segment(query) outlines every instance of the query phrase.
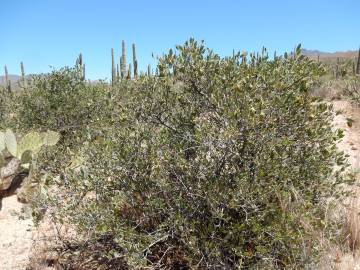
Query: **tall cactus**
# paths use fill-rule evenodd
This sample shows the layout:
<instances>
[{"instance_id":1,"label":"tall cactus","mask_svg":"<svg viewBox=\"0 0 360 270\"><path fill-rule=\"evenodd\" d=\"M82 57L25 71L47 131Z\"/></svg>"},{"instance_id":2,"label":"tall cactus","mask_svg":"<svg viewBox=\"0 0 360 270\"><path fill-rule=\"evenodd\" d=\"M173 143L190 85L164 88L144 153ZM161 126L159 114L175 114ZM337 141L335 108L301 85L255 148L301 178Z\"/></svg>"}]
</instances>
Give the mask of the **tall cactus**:
<instances>
[{"instance_id":1,"label":"tall cactus","mask_svg":"<svg viewBox=\"0 0 360 270\"><path fill-rule=\"evenodd\" d=\"M134 76L135 79L137 79L138 75L138 64L136 56L136 50L135 43L132 44L133 60Z\"/></svg>"},{"instance_id":2,"label":"tall cactus","mask_svg":"<svg viewBox=\"0 0 360 270\"><path fill-rule=\"evenodd\" d=\"M21 76L22 86L25 90L26 86L26 82L25 73L24 66L23 62L20 63L21 71Z\"/></svg>"},{"instance_id":3,"label":"tall cactus","mask_svg":"<svg viewBox=\"0 0 360 270\"><path fill-rule=\"evenodd\" d=\"M83 64L82 53L80 53L76 61L76 64L80 66L84 65Z\"/></svg>"},{"instance_id":4,"label":"tall cactus","mask_svg":"<svg viewBox=\"0 0 360 270\"><path fill-rule=\"evenodd\" d=\"M357 63L356 70L356 74L358 74L359 76L360 72L360 49L359 47L358 54Z\"/></svg>"},{"instance_id":5,"label":"tall cactus","mask_svg":"<svg viewBox=\"0 0 360 270\"><path fill-rule=\"evenodd\" d=\"M122 58L121 65L122 63L121 68L122 79L123 78L127 77L126 76L126 53L125 42L126 41L122 40L122 53L121 60Z\"/></svg>"},{"instance_id":6,"label":"tall cactus","mask_svg":"<svg viewBox=\"0 0 360 270\"><path fill-rule=\"evenodd\" d=\"M116 77L118 83L120 81L120 77L119 64L117 64L116 73Z\"/></svg>"},{"instance_id":7,"label":"tall cactus","mask_svg":"<svg viewBox=\"0 0 360 270\"><path fill-rule=\"evenodd\" d=\"M147 68L147 73L148 77L151 77L152 76L151 69L151 65L149 64Z\"/></svg>"},{"instance_id":8,"label":"tall cactus","mask_svg":"<svg viewBox=\"0 0 360 270\"><path fill-rule=\"evenodd\" d=\"M122 71L123 64L123 60L121 55L120 58L120 75L121 79L124 79L124 75Z\"/></svg>"},{"instance_id":9,"label":"tall cactus","mask_svg":"<svg viewBox=\"0 0 360 270\"><path fill-rule=\"evenodd\" d=\"M84 81L85 81L85 64L83 63L83 59L82 54L81 52L76 60L76 65L79 69L80 74L81 76L81 80Z\"/></svg>"},{"instance_id":10,"label":"tall cactus","mask_svg":"<svg viewBox=\"0 0 360 270\"><path fill-rule=\"evenodd\" d=\"M339 72L339 64L340 60L338 56L337 59L335 69L335 77L338 78Z\"/></svg>"},{"instance_id":11,"label":"tall cactus","mask_svg":"<svg viewBox=\"0 0 360 270\"><path fill-rule=\"evenodd\" d=\"M86 71L85 64L83 64L82 67L82 80L85 81L86 77Z\"/></svg>"},{"instance_id":12,"label":"tall cactus","mask_svg":"<svg viewBox=\"0 0 360 270\"><path fill-rule=\"evenodd\" d=\"M114 50L112 47L111 51L112 63L112 81L111 79L112 86L114 86L116 79L116 74L115 65L114 54Z\"/></svg>"},{"instance_id":13,"label":"tall cactus","mask_svg":"<svg viewBox=\"0 0 360 270\"><path fill-rule=\"evenodd\" d=\"M10 94L11 92L11 81L9 79L8 72L6 64L4 68L5 73L5 77L6 89L7 89Z\"/></svg>"},{"instance_id":14,"label":"tall cactus","mask_svg":"<svg viewBox=\"0 0 360 270\"><path fill-rule=\"evenodd\" d=\"M132 73L131 75L132 70L131 63L129 63L127 74L127 79L129 79L130 81L131 77Z\"/></svg>"},{"instance_id":15,"label":"tall cactus","mask_svg":"<svg viewBox=\"0 0 360 270\"><path fill-rule=\"evenodd\" d=\"M356 65L354 60L352 63L352 74L355 75L356 75Z\"/></svg>"},{"instance_id":16,"label":"tall cactus","mask_svg":"<svg viewBox=\"0 0 360 270\"><path fill-rule=\"evenodd\" d=\"M7 86L8 80L8 72L6 64L4 67L5 77L5 82Z\"/></svg>"}]
</instances>

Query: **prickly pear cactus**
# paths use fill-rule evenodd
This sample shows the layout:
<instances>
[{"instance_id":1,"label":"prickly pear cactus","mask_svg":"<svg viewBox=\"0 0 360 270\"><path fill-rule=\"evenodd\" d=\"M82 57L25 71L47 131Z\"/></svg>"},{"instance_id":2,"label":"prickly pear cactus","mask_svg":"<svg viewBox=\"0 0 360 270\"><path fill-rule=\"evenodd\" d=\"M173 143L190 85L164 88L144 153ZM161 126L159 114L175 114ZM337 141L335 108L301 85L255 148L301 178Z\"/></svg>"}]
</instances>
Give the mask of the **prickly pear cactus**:
<instances>
[{"instance_id":1,"label":"prickly pear cactus","mask_svg":"<svg viewBox=\"0 0 360 270\"><path fill-rule=\"evenodd\" d=\"M59 140L60 136L57 132L49 131L41 133L37 132L31 132L27 134L23 137L18 142L14 133L9 129L4 132L0 132L0 156L2 156L1 153L6 149L10 153L12 157L16 158L21 161L22 164L27 163L31 160L32 155L37 153L43 146L52 146L56 144Z\"/></svg>"},{"instance_id":2,"label":"prickly pear cactus","mask_svg":"<svg viewBox=\"0 0 360 270\"><path fill-rule=\"evenodd\" d=\"M41 133L35 132L31 132L22 137L18 142L14 133L8 128L5 132L0 131L0 190L4 190L10 187L13 179L19 172L25 170L29 169L34 154L38 153L39 150L44 146L53 146L59 141L60 137L58 133L51 131ZM11 159L9 160L9 156L4 157L4 152L5 148L10 155ZM8 163L4 160L8 160Z\"/></svg>"},{"instance_id":3,"label":"prickly pear cactus","mask_svg":"<svg viewBox=\"0 0 360 270\"><path fill-rule=\"evenodd\" d=\"M22 156L26 151L30 151L35 153L40 150L40 149L44 144L42 136L37 132L31 132L27 134L19 141L16 157L21 160Z\"/></svg>"},{"instance_id":4,"label":"prickly pear cactus","mask_svg":"<svg viewBox=\"0 0 360 270\"><path fill-rule=\"evenodd\" d=\"M48 131L44 133L42 133L43 141L44 145L47 146L53 146L57 144L57 143L60 139L60 134L56 132L52 131Z\"/></svg>"},{"instance_id":5,"label":"prickly pear cactus","mask_svg":"<svg viewBox=\"0 0 360 270\"><path fill-rule=\"evenodd\" d=\"M5 142L5 133L0 131L0 152L2 152L5 148L6 147Z\"/></svg>"},{"instance_id":6,"label":"prickly pear cactus","mask_svg":"<svg viewBox=\"0 0 360 270\"><path fill-rule=\"evenodd\" d=\"M5 132L5 144L6 148L12 156L16 157L17 155L17 143L15 134L9 129L8 128Z\"/></svg>"}]
</instances>

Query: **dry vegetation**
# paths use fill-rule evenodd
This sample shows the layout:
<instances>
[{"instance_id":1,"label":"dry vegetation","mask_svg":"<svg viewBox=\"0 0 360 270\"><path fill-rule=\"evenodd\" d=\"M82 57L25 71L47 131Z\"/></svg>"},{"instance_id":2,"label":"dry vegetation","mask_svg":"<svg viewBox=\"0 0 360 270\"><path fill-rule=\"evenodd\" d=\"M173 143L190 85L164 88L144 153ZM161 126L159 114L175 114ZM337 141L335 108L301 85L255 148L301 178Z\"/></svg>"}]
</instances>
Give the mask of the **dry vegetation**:
<instances>
[{"instance_id":1,"label":"dry vegetation","mask_svg":"<svg viewBox=\"0 0 360 270\"><path fill-rule=\"evenodd\" d=\"M341 139L351 140L355 149L359 144L338 128L359 128L358 119L336 114L331 103L348 97L358 104L359 80L345 60L338 68L334 78L332 63L319 63L302 55L299 46L292 55L269 58L265 49L258 55L235 54L231 57L222 58L200 43L190 40L159 59L156 74L137 74L137 61L134 55L134 73L126 69L124 51L118 72L113 61L112 83L89 84L85 79L84 65L80 56L74 68L65 68L35 77L23 84L23 91L11 92L8 85L2 90L0 109L0 129L12 128L19 135L34 131L54 130L61 134L60 142L39 152L32 160L24 200L30 202L34 219L39 226L48 225L59 229L48 248L55 252L33 257L30 269L39 269L51 266L66 269L314 269L340 266L347 251L355 253L359 245L358 214L353 211L358 203L353 184L355 172L350 170L345 154L338 150ZM349 109L340 105L335 110Z\"/></svg>"},{"instance_id":2,"label":"dry vegetation","mask_svg":"<svg viewBox=\"0 0 360 270\"><path fill-rule=\"evenodd\" d=\"M359 215L360 195L358 186L359 182L360 154L360 104L359 100L360 82L359 76L357 75L356 64L359 59L355 57L355 52L349 52L345 54L328 55L327 57L322 57L322 63L328 70L327 75L322 77L318 86L314 89L313 94L332 104L333 104L336 115L334 121L334 126L344 131L344 138L337 146L346 153L350 166L347 171L354 174L356 181L356 185L348 188L353 191L338 207L340 215L334 217L339 220L343 219L344 223L341 230L343 240L334 245L328 244L328 252L325 256L322 266L323 269L356 269L360 267L360 255L359 251L360 235L360 222ZM342 69L344 72L337 75L333 71ZM334 264L329 264L332 260ZM338 69L335 65L339 65Z\"/></svg>"}]
</instances>

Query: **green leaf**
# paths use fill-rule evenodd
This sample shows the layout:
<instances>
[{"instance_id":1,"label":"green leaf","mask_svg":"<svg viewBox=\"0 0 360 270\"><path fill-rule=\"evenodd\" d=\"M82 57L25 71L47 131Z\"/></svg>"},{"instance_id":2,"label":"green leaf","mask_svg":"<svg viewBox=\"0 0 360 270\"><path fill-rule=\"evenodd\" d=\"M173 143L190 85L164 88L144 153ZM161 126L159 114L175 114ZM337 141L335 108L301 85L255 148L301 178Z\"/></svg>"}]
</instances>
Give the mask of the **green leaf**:
<instances>
[{"instance_id":1,"label":"green leaf","mask_svg":"<svg viewBox=\"0 0 360 270\"><path fill-rule=\"evenodd\" d=\"M15 134L9 129L7 129L5 133L5 144L8 151L9 151L12 156L16 157L17 155L17 143Z\"/></svg>"}]
</instances>

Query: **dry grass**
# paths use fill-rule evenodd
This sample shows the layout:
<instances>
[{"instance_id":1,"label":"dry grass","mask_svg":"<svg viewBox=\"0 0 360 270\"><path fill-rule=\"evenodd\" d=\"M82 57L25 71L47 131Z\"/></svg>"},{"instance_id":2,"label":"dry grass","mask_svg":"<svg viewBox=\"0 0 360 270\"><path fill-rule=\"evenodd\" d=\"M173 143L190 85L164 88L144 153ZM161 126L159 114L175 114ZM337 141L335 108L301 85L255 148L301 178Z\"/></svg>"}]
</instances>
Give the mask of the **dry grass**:
<instances>
[{"instance_id":1,"label":"dry grass","mask_svg":"<svg viewBox=\"0 0 360 270\"><path fill-rule=\"evenodd\" d=\"M359 192L357 192L356 197L351 199L351 203L348 209L347 214L347 218L345 227L345 231L346 235L347 245L352 252L354 252L359 249L360 245L360 210L359 212L360 206L360 199L359 201L360 196Z\"/></svg>"},{"instance_id":2,"label":"dry grass","mask_svg":"<svg viewBox=\"0 0 360 270\"><path fill-rule=\"evenodd\" d=\"M344 98L345 96L345 90L346 84L344 80L345 79L335 79L330 76L330 75L323 78L322 77L322 81L318 87L313 90L313 94L314 96L322 98L322 99L331 101L336 100L340 100Z\"/></svg>"},{"instance_id":3,"label":"dry grass","mask_svg":"<svg viewBox=\"0 0 360 270\"><path fill-rule=\"evenodd\" d=\"M59 256L56 249L58 242L58 238L56 229L54 229L53 225L49 219L45 218L38 227L36 232L34 236L34 240L32 248L30 255L30 262L28 266L27 270L56 270L61 269L58 263Z\"/></svg>"},{"instance_id":4,"label":"dry grass","mask_svg":"<svg viewBox=\"0 0 360 270\"><path fill-rule=\"evenodd\" d=\"M357 186L351 186L352 195L345 200L342 205L339 205L334 218L343 223L342 231L337 234L338 242L334 245L328 244L328 253L324 256L321 269L336 269L341 270L360 269L360 188ZM343 112L339 115L335 115L334 126L343 130L345 136L342 141L338 145L339 149L348 154L348 161L350 164L349 173L355 173L356 183L359 184L359 176L357 172L360 167L360 108L344 98L343 100L333 100L334 110ZM350 126L348 119L352 119ZM327 98L332 98L328 94ZM341 83L341 81L335 83Z\"/></svg>"}]
</instances>

